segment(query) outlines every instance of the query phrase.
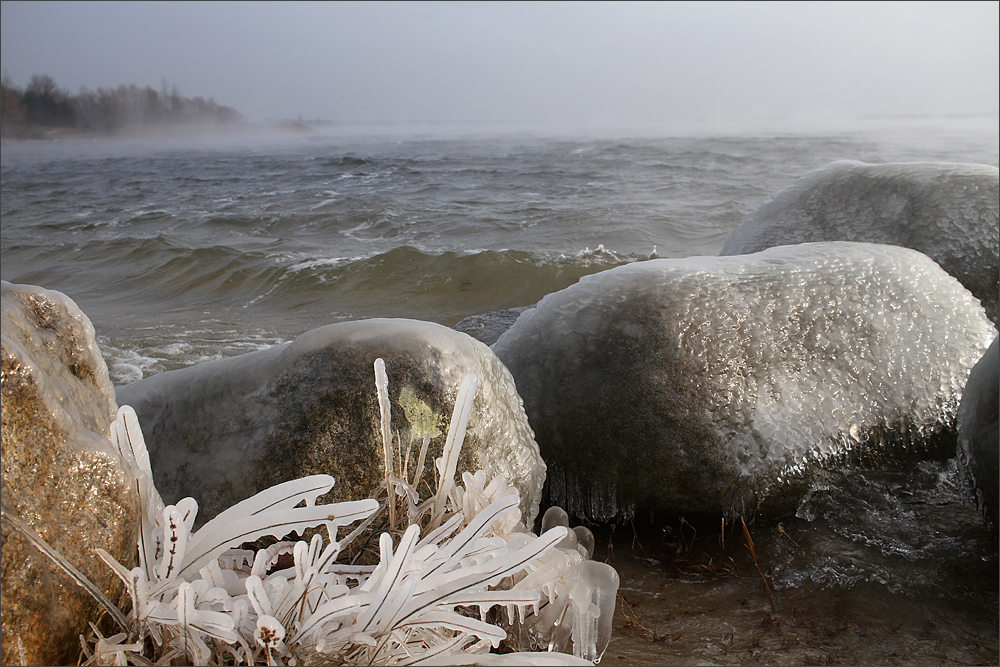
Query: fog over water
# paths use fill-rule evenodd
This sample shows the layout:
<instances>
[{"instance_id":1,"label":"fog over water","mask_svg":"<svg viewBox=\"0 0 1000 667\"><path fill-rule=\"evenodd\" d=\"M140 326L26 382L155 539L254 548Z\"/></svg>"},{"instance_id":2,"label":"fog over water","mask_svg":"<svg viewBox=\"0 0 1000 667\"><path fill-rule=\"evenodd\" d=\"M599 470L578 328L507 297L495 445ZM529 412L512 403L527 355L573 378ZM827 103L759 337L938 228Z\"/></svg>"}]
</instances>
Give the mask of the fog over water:
<instances>
[{"instance_id":1,"label":"fog over water","mask_svg":"<svg viewBox=\"0 0 1000 667\"><path fill-rule=\"evenodd\" d=\"M159 89L164 79L186 95L206 97L237 109L250 120L298 118L352 122L466 122L538 124L542 129L588 128L597 132L633 128L636 132L772 127L817 129L868 116L996 115L998 108L998 4L992 3L439 3L3 2L2 9L2 69L16 86L25 86L33 74L48 74L68 92L134 83Z\"/></svg>"}]
</instances>

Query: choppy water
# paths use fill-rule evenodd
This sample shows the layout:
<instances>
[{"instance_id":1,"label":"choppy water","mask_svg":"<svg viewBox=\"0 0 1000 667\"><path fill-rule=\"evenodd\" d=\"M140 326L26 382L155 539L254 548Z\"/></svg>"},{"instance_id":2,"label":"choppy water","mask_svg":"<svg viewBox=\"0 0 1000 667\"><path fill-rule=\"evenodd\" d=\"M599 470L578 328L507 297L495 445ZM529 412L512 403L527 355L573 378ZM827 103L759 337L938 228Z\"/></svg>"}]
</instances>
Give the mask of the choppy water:
<instances>
[{"instance_id":1,"label":"choppy water","mask_svg":"<svg viewBox=\"0 0 1000 667\"><path fill-rule=\"evenodd\" d=\"M95 323L116 382L272 345L327 323L378 316L409 317L452 325L467 315L532 303L587 274L657 253L662 257L716 254L741 218L806 171L843 157L873 162L926 160L997 163L997 133L968 131L947 133L848 134L637 139L443 138L301 136L232 141L80 141L4 144L2 154L2 279L59 289L74 298Z\"/></svg>"},{"instance_id":2,"label":"choppy water","mask_svg":"<svg viewBox=\"0 0 1000 667\"><path fill-rule=\"evenodd\" d=\"M354 136L310 135L234 141L86 141L3 144L0 200L3 279L63 291L92 318L115 383L278 344L326 323L372 317L409 317L452 325L468 315L529 304L576 281L580 276L651 256L716 255L741 218L802 174L837 159L998 163L998 131L984 130L595 139L591 138ZM653 635L619 620L607 661L623 663L692 662L980 663L997 658L997 548L964 497L951 462L929 462L911 471L847 473L813 489L796 516L783 519L788 538L773 539L777 526L754 526L762 567L773 587L777 606L772 608L746 558L746 546L737 533L725 551L701 542L687 552L645 525L646 551L621 544L624 527L615 536L625 598L645 606L634 610Z\"/></svg>"}]
</instances>

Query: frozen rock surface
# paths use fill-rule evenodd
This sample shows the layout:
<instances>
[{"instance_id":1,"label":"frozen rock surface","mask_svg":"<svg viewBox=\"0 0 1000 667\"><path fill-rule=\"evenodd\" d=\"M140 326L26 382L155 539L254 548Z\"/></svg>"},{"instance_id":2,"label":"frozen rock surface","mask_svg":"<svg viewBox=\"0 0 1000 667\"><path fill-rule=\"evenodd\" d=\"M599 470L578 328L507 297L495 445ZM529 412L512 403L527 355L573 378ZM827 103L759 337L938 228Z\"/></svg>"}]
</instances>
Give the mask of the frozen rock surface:
<instances>
[{"instance_id":1,"label":"frozen rock surface","mask_svg":"<svg viewBox=\"0 0 1000 667\"><path fill-rule=\"evenodd\" d=\"M807 477L819 464L860 446L873 454L954 444L953 423L967 375L996 334L977 299L925 255L902 247L842 242L778 247L751 255L652 260L608 270L546 297L499 339L493 349L513 374L549 471L551 501L574 513L601 520L628 513L628 505L684 512L748 511L764 500L764 507L780 511L793 507Z\"/></svg>"},{"instance_id":2,"label":"frozen rock surface","mask_svg":"<svg viewBox=\"0 0 1000 667\"><path fill-rule=\"evenodd\" d=\"M998 322L998 277L1000 273L1000 225L997 218L1000 205L1000 172L996 167L976 164L926 163L867 164L855 161L838 161L809 173L768 200L739 224L726 242L721 255L753 253L777 245L825 241L854 241L897 245L922 251L955 277L981 301L995 327Z\"/></svg>"},{"instance_id":3,"label":"frozen rock surface","mask_svg":"<svg viewBox=\"0 0 1000 667\"><path fill-rule=\"evenodd\" d=\"M116 602L123 588L119 579L93 552L102 547L124 564L134 564L139 511L132 472L128 471L110 440L110 425L117 409L107 367L97 347L92 324L71 299L62 294L37 287L2 282L2 370L0 374L2 401L2 511L25 522ZM3 520L0 556L2 593L2 664L75 664L80 651L79 634L89 634L88 620L96 622L102 613L95 599L25 539L12 523Z\"/></svg>"},{"instance_id":4,"label":"frozen rock surface","mask_svg":"<svg viewBox=\"0 0 1000 667\"><path fill-rule=\"evenodd\" d=\"M1000 338L995 338L986 353L972 369L962 397L957 419L958 443L958 464L971 483L976 502L988 523L995 528L998 524L998 485L1000 481L1000 350L997 345Z\"/></svg>"},{"instance_id":5,"label":"frozen rock surface","mask_svg":"<svg viewBox=\"0 0 1000 667\"><path fill-rule=\"evenodd\" d=\"M530 523L536 515L546 472L510 374L488 347L464 334L433 323L396 319L376 319L325 326L307 333L287 345L160 374L118 388L118 402L135 408L148 446L156 485L167 503L192 495L202 504L197 519L203 523L226 507L274 484L310 474L331 474L337 481L326 502L367 498L384 479L384 460L373 365L376 358L383 357L388 375L393 430L401 435L404 446L413 440L410 468L416 464L424 433L433 435L425 462L424 480L434 480L433 460L441 454L458 387L467 373L476 373L479 383L458 471L484 469L491 477L502 473L521 493L522 513Z\"/></svg>"}]
</instances>

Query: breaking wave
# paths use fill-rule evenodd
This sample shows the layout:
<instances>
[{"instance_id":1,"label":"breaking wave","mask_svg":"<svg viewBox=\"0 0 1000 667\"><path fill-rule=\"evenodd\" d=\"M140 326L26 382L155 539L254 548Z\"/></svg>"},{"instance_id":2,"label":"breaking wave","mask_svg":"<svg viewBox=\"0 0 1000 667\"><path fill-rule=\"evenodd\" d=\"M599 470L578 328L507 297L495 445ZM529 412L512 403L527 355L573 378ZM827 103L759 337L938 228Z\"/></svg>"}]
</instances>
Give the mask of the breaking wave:
<instances>
[{"instance_id":1,"label":"breaking wave","mask_svg":"<svg viewBox=\"0 0 1000 667\"><path fill-rule=\"evenodd\" d=\"M163 311L218 307L248 309L261 312L314 311L353 317L412 317L451 325L471 314L535 303L547 294L576 283L582 276L650 257L616 252L602 247L584 249L573 254L535 253L520 249L430 252L407 245L363 257L319 256L283 253L265 246L251 251L220 245L192 249L164 236L141 240L127 239L86 243L74 252L75 260L87 263L93 284L101 287L90 296L99 300L112 293L119 299L159 302ZM53 277L71 281L73 266L59 263L47 267L38 282L51 282Z\"/></svg>"}]
</instances>

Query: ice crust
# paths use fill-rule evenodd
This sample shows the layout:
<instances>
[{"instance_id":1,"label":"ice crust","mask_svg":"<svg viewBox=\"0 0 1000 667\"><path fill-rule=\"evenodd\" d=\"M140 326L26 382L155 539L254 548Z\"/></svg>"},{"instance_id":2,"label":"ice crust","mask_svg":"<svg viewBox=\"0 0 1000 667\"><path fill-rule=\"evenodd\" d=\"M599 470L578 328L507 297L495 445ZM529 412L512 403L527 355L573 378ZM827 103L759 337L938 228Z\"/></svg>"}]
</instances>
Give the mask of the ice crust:
<instances>
[{"instance_id":1,"label":"ice crust","mask_svg":"<svg viewBox=\"0 0 1000 667\"><path fill-rule=\"evenodd\" d=\"M107 366L97 344L93 324L72 299L60 292L31 285L17 284L2 281L3 345L15 350L25 367L32 369L40 398L48 410L51 417L68 435L81 451L100 451L118 459L120 454L111 446L109 425L117 409L114 389L109 378ZM95 404L106 419L95 422L93 418Z\"/></svg>"},{"instance_id":2,"label":"ice crust","mask_svg":"<svg viewBox=\"0 0 1000 667\"><path fill-rule=\"evenodd\" d=\"M1000 170L990 165L939 163L908 163L868 164L856 161L838 161L808 173L764 203L738 225L726 242L721 255L753 253L773 246L807 242L834 241L857 241L904 246L925 253L953 275L982 302L995 327L998 321L998 294L1000 275L1000 224L997 217L1000 206Z\"/></svg>"},{"instance_id":3,"label":"ice crust","mask_svg":"<svg viewBox=\"0 0 1000 667\"><path fill-rule=\"evenodd\" d=\"M795 497L783 497L782 483L801 477L828 459L864 445L871 450L921 449L929 438L951 427L968 373L997 334L977 299L922 253L895 246L837 242L776 247L751 255L654 260L632 264L585 277L578 284L544 298L499 339L493 348L512 373L549 469L551 499L571 512L602 520L627 513L629 505L681 511L743 511L767 496L768 507L795 502Z\"/></svg>"},{"instance_id":4,"label":"ice crust","mask_svg":"<svg viewBox=\"0 0 1000 667\"><path fill-rule=\"evenodd\" d=\"M458 387L467 373L475 373L479 381L466 441L471 469L484 469L489 476L503 475L521 493L523 517L532 522L538 510L545 469L511 376L488 347L470 337L437 324L403 319L373 319L325 326L306 333L290 343L265 350L159 374L117 389L118 403L135 407L149 447L155 481L168 503L190 494L201 499L203 519L267 486L292 477L324 472L338 477L334 494L350 489L366 494L361 478L381 466L381 442L371 360L383 356L390 367L393 426L407 442L412 428L426 428L425 424L409 424L406 418L441 419L446 426ZM420 400L431 402L436 390L443 390L450 403L438 407L436 418ZM335 474L325 462L339 460L357 475ZM444 441L443 431L432 440L431 452ZM288 434L277 439L283 445L274 447L278 427ZM358 377L359 390L346 377ZM382 473L371 475L377 485Z\"/></svg>"},{"instance_id":5,"label":"ice crust","mask_svg":"<svg viewBox=\"0 0 1000 667\"><path fill-rule=\"evenodd\" d=\"M522 586L537 579L541 583L543 573L547 578L542 585L547 594L548 604L539 611L535 625L542 638L548 640L548 646L534 646L535 649L572 653L598 664L610 641L620 579L616 570L606 563L593 561L594 536L588 528L578 525L548 556L543 567L518 584ZM560 506L551 506L541 519L541 534L556 526L570 527L568 514Z\"/></svg>"},{"instance_id":6,"label":"ice crust","mask_svg":"<svg viewBox=\"0 0 1000 667\"><path fill-rule=\"evenodd\" d=\"M1 588L2 592L2 664L72 664L80 653L79 634L89 617L96 620L101 614L96 599L39 552L21 528L33 530L92 582L95 590L114 600L122 591L121 581L95 556L95 549L103 549L126 562L133 558L141 509L135 493L136 471L110 440L112 421L117 410L114 392L89 319L67 295L41 287L1 282L2 320L0 379L2 418L0 426L3 507Z\"/></svg>"}]
</instances>

